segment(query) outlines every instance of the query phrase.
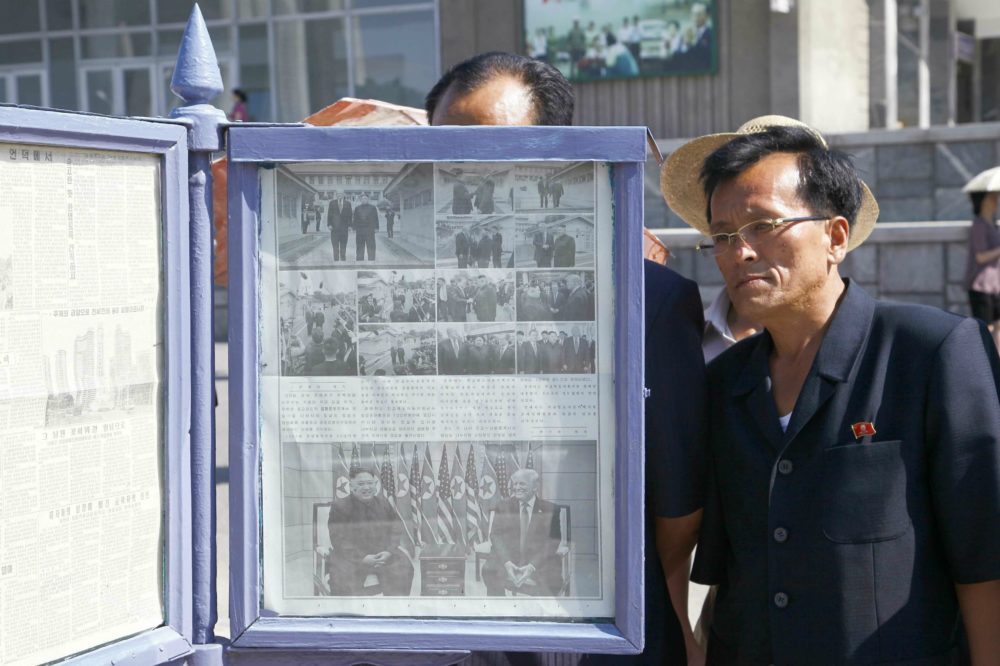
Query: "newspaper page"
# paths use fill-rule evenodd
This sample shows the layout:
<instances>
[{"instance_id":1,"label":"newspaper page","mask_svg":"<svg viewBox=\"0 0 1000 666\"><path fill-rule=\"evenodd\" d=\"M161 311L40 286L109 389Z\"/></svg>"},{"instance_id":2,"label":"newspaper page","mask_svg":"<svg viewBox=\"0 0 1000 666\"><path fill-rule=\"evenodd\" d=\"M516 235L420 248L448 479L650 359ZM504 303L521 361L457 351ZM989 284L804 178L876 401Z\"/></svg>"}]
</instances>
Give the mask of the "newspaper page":
<instances>
[{"instance_id":1,"label":"newspaper page","mask_svg":"<svg viewBox=\"0 0 1000 666\"><path fill-rule=\"evenodd\" d=\"M601 162L292 163L261 171L260 391L263 501L263 606L280 614L593 620L614 617L614 443L612 246L613 220L609 167Z\"/></svg>"},{"instance_id":2,"label":"newspaper page","mask_svg":"<svg viewBox=\"0 0 1000 666\"><path fill-rule=\"evenodd\" d=\"M0 145L0 452L0 665L28 665L56 660L162 624L162 502L160 208L159 159L151 155L6 143Z\"/></svg>"}]
</instances>

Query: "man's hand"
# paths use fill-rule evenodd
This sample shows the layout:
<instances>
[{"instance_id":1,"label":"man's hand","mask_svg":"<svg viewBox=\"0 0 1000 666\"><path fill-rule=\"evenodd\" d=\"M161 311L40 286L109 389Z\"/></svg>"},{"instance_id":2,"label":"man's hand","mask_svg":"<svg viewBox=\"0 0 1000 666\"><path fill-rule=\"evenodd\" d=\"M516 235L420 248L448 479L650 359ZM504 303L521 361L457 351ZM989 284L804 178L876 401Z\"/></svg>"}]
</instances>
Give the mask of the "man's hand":
<instances>
[{"instance_id":1,"label":"man's hand","mask_svg":"<svg viewBox=\"0 0 1000 666\"><path fill-rule=\"evenodd\" d=\"M956 585L956 591L968 640L972 666L984 666L995 663L1000 650L1000 579L981 583Z\"/></svg>"},{"instance_id":2,"label":"man's hand","mask_svg":"<svg viewBox=\"0 0 1000 666\"><path fill-rule=\"evenodd\" d=\"M377 563L379 563L378 556L377 554L367 554L362 559L362 564L370 568L374 568Z\"/></svg>"}]
</instances>

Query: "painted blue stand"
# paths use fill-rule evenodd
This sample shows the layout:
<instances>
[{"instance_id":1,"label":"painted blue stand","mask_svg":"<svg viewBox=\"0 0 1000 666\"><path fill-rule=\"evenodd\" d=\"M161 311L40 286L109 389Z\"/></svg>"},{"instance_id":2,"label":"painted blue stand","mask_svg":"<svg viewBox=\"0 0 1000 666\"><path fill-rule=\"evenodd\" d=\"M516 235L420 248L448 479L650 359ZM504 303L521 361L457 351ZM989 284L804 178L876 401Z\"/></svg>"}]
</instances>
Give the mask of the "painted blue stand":
<instances>
[{"instance_id":1,"label":"painted blue stand","mask_svg":"<svg viewBox=\"0 0 1000 666\"><path fill-rule=\"evenodd\" d=\"M188 127L190 238L191 342L191 446L193 555L193 654L189 659L191 664L209 666L222 663L222 646L215 642L214 628L217 621L216 554L215 453L213 307L212 277L213 265L212 187L211 164L212 154L222 148L222 133L227 119L224 113L208 102L224 90L215 52L199 7L195 3L183 35L171 83L171 90L185 102L171 113L172 118L183 120Z\"/></svg>"}]
</instances>

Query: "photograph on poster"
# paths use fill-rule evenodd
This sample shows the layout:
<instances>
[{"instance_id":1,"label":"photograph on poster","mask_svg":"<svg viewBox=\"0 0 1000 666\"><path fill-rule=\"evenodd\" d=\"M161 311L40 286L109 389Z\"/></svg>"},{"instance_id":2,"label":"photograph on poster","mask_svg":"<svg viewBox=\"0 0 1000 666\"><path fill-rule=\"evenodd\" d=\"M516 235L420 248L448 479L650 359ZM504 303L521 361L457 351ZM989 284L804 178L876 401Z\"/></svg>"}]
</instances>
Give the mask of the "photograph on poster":
<instances>
[{"instance_id":1,"label":"photograph on poster","mask_svg":"<svg viewBox=\"0 0 1000 666\"><path fill-rule=\"evenodd\" d=\"M578 81L631 78L642 76L672 76L714 73L717 69L716 0L671 0L584 0L552 3L545 0L524 0L524 27L526 56L552 64L569 79Z\"/></svg>"},{"instance_id":2,"label":"photograph on poster","mask_svg":"<svg viewBox=\"0 0 1000 666\"><path fill-rule=\"evenodd\" d=\"M281 268L344 268L377 266L409 268L433 267L434 258L433 165L420 163L294 163L277 167L273 210L278 238L278 251Z\"/></svg>"},{"instance_id":3,"label":"photograph on poster","mask_svg":"<svg viewBox=\"0 0 1000 666\"><path fill-rule=\"evenodd\" d=\"M509 163L478 163L472 162L450 163L441 162L436 165L435 194L437 213L447 215L481 215L508 214L513 211L513 165Z\"/></svg>"},{"instance_id":4,"label":"photograph on poster","mask_svg":"<svg viewBox=\"0 0 1000 666\"><path fill-rule=\"evenodd\" d=\"M592 323L559 324L550 322L535 324L519 324L517 330L517 374L592 374L595 370L596 351L595 332L596 326Z\"/></svg>"},{"instance_id":5,"label":"photograph on poster","mask_svg":"<svg viewBox=\"0 0 1000 666\"><path fill-rule=\"evenodd\" d=\"M433 322L435 318L435 281L434 272L429 270L384 270L380 271L358 271L357 282L359 323L416 322Z\"/></svg>"},{"instance_id":6,"label":"photograph on poster","mask_svg":"<svg viewBox=\"0 0 1000 666\"><path fill-rule=\"evenodd\" d=\"M593 215L595 203L594 186L594 164L585 162L531 162L517 164L514 173L514 210L518 213L568 214L577 213Z\"/></svg>"},{"instance_id":7,"label":"photograph on poster","mask_svg":"<svg viewBox=\"0 0 1000 666\"><path fill-rule=\"evenodd\" d=\"M442 375L474 375L513 374L515 370L515 337L513 324L456 324L442 325L438 324L438 373Z\"/></svg>"},{"instance_id":8,"label":"photograph on poster","mask_svg":"<svg viewBox=\"0 0 1000 666\"><path fill-rule=\"evenodd\" d=\"M455 216L438 217L436 224L437 246L436 267L441 268L465 268L469 267L488 268L514 267L514 218L508 215L474 218Z\"/></svg>"},{"instance_id":9,"label":"photograph on poster","mask_svg":"<svg viewBox=\"0 0 1000 666\"><path fill-rule=\"evenodd\" d=\"M437 270L437 289L438 322L480 322L513 321L515 317L514 306L514 298L515 288L513 271L486 269L481 270L470 269L466 270Z\"/></svg>"},{"instance_id":10,"label":"photograph on poster","mask_svg":"<svg viewBox=\"0 0 1000 666\"><path fill-rule=\"evenodd\" d=\"M358 374L357 365L356 324L357 316L355 272L351 271L321 270L293 270L279 272L278 285L281 348L282 352L281 374L287 376L354 376Z\"/></svg>"},{"instance_id":11,"label":"photograph on poster","mask_svg":"<svg viewBox=\"0 0 1000 666\"><path fill-rule=\"evenodd\" d=\"M285 484L285 583L292 596L557 597L594 597L600 593L598 554L596 549L597 511L596 442L571 440L552 442L391 442L285 443L282 448ZM521 506L528 507L528 518L522 521Z\"/></svg>"},{"instance_id":12,"label":"photograph on poster","mask_svg":"<svg viewBox=\"0 0 1000 666\"><path fill-rule=\"evenodd\" d=\"M594 271L582 271L551 270L547 271L517 271L517 321L593 321L595 316Z\"/></svg>"},{"instance_id":13,"label":"photograph on poster","mask_svg":"<svg viewBox=\"0 0 1000 666\"><path fill-rule=\"evenodd\" d=\"M611 487L599 481L613 472L614 408L610 350L614 349L613 313L611 263L613 221L608 167L597 162L544 162L389 164L291 164L261 172L261 423L264 532L282 537L262 540L264 606L280 615L390 617L480 617L583 619L614 616L614 505ZM392 234L403 234L411 201L425 205L428 263L381 256L388 239L383 206L374 205L380 216L374 265L353 259L354 228L348 225L347 260L333 262L325 212L317 235L315 201L305 221L283 222L279 202L289 173L333 198L338 215L350 194L352 215L356 198L401 201ZM323 266L290 267L286 241L291 232L303 243L322 236ZM304 365L325 346L335 346L342 376L315 377ZM518 493L534 501L523 548ZM349 347L328 342L338 321L352 333ZM295 358L297 377L266 372ZM516 174L529 198L519 212ZM537 180L544 180L547 199L539 205ZM536 260L535 237L539 240L547 256ZM384 191L365 189L364 175ZM311 346L310 320L320 341ZM298 340L290 353L292 332Z\"/></svg>"},{"instance_id":14,"label":"photograph on poster","mask_svg":"<svg viewBox=\"0 0 1000 666\"><path fill-rule=\"evenodd\" d=\"M435 375L437 371L436 356L436 336L433 324L377 324L359 326L359 375L367 376Z\"/></svg>"},{"instance_id":15,"label":"photograph on poster","mask_svg":"<svg viewBox=\"0 0 1000 666\"><path fill-rule=\"evenodd\" d=\"M554 268L594 267L594 219L592 215L572 215L537 215L516 217L516 267Z\"/></svg>"}]
</instances>

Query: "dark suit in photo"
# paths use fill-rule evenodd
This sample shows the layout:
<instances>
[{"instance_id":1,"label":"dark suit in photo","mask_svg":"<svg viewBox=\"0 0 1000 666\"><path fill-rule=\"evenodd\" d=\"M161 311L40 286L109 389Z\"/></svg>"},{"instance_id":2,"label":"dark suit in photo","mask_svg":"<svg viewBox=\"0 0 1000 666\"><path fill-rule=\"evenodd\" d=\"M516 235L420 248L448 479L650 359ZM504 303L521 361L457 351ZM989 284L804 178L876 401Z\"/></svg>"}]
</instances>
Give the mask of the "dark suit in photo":
<instances>
[{"instance_id":1,"label":"dark suit in photo","mask_svg":"<svg viewBox=\"0 0 1000 666\"><path fill-rule=\"evenodd\" d=\"M500 348L498 352L497 357L494 362L494 374L513 374L515 366L515 348L513 343L509 344L504 343Z\"/></svg>"},{"instance_id":2,"label":"dark suit in photo","mask_svg":"<svg viewBox=\"0 0 1000 666\"><path fill-rule=\"evenodd\" d=\"M518 372L524 374L539 374L541 370L539 342L524 341L519 347L518 368Z\"/></svg>"},{"instance_id":3,"label":"dark suit in photo","mask_svg":"<svg viewBox=\"0 0 1000 666\"><path fill-rule=\"evenodd\" d=\"M551 343L543 341L540 345L540 364L542 373L549 374L561 373L563 364L563 349L559 342Z\"/></svg>"},{"instance_id":4,"label":"dark suit in photo","mask_svg":"<svg viewBox=\"0 0 1000 666\"><path fill-rule=\"evenodd\" d=\"M559 310L559 319L566 321L589 321L594 319L594 309L593 296L582 286L575 289L568 294L565 302Z\"/></svg>"},{"instance_id":5,"label":"dark suit in photo","mask_svg":"<svg viewBox=\"0 0 1000 666\"><path fill-rule=\"evenodd\" d=\"M455 236L455 252L458 264L458 268L467 268L469 257L469 246L470 242L468 237L463 231L459 231Z\"/></svg>"},{"instance_id":6,"label":"dark suit in photo","mask_svg":"<svg viewBox=\"0 0 1000 666\"><path fill-rule=\"evenodd\" d=\"M504 501L497 507L491 535L492 547L491 558L484 564L482 575L489 596L503 596L506 585L504 564L508 561L519 567L531 564L536 568L532 578L537 585L533 588L524 588L520 590L541 596L555 596L562 586L562 573L561 562L557 552L561 539L558 506L535 496L527 531L522 536L521 523L521 503L513 497Z\"/></svg>"},{"instance_id":7,"label":"dark suit in photo","mask_svg":"<svg viewBox=\"0 0 1000 666\"><path fill-rule=\"evenodd\" d=\"M385 498L377 496L366 502L350 495L345 498L335 500L332 504L328 522L332 551L329 558L331 594L357 596L364 594L364 584L368 575L375 573L384 596L409 596L414 570L408 558L399 548L404 529L400 517ZM391 553L387 562L376 568L364 564L363 557L382 552Z\"/></svg>"},{"instance_id":8,"label":"dark suit in photo","mask_svg":"<svg viewBox=\"0 0 1000 666\"><path fill-rule=\"evenodd\" d=\"M552 232L537 232L534 236L533 240L534 250L534 258L537 267L551 267L552 263L554 246L554 238Z\"/></svg>"},{"instance_id":9,"label":"dark suit in photo","mask_svg":"<svg viewBox=\"0 0 1000 666\"><path fill-rule=\"evenodd\" d=\"M362 203L355 210L353 223L356 235L356 261L364 261L367 249L368 260L374 261L376 249L375 240L375 233L378 228L378 212L374 205Z\"/></svg>"},{"instance_id":10,"label":"dark suit in photo","mask_svg":"<svg viewBox=\"0 0 1000 666\"><path fill-rule=\"evenodd\" d=\"M563 360L567 373L577 373L592 372L591 349L591 343L586 338L569 336L563 343Z\"/></svg>"},{"instance_id":11,"label":"dark suit in photo","mask_svg":"<svg viewBox=\"0 0 1000 666\"><path fill-rule=\"evenodd\" d=\"M465 374L465 369L468 345L461 341L446 338L438 343L438 374L450 375Z\"/></svg>"},{"instance_id":12,"label":"dark suit in photo","mask_svg":"<svg viewBox=\"0 0 1000 666\"><path fill-rule=\"evenodd\" d=\"M503 237L500 232L496 232L492 238L492 262L494 268L502 268L501 261L502 263L502 257Z\"/></svg>"},{"instance_id":13,"label":"dark suit in photo","mask_svg":"<svg viewBox=\"0 0 1000 666\"><path fill-rule=\"evenodd\" d=\"M327 225L330 230L334 261L346 261L346 248L349 230L353 223L352 205L347 199L335 200L330 201L327 213Z\"/></svg>"},{"instance_id":14,"label":"dark suit in photo","mask_svg":"<svg viewBox=\"0 0 1000 666\"><path fill-rule=\"evenodd\" d=\"M567 234L561 234L555 238L553 250L553 267L575 267L576 252L575 239L571 236Z\"/></svg>"}]
</instances>

